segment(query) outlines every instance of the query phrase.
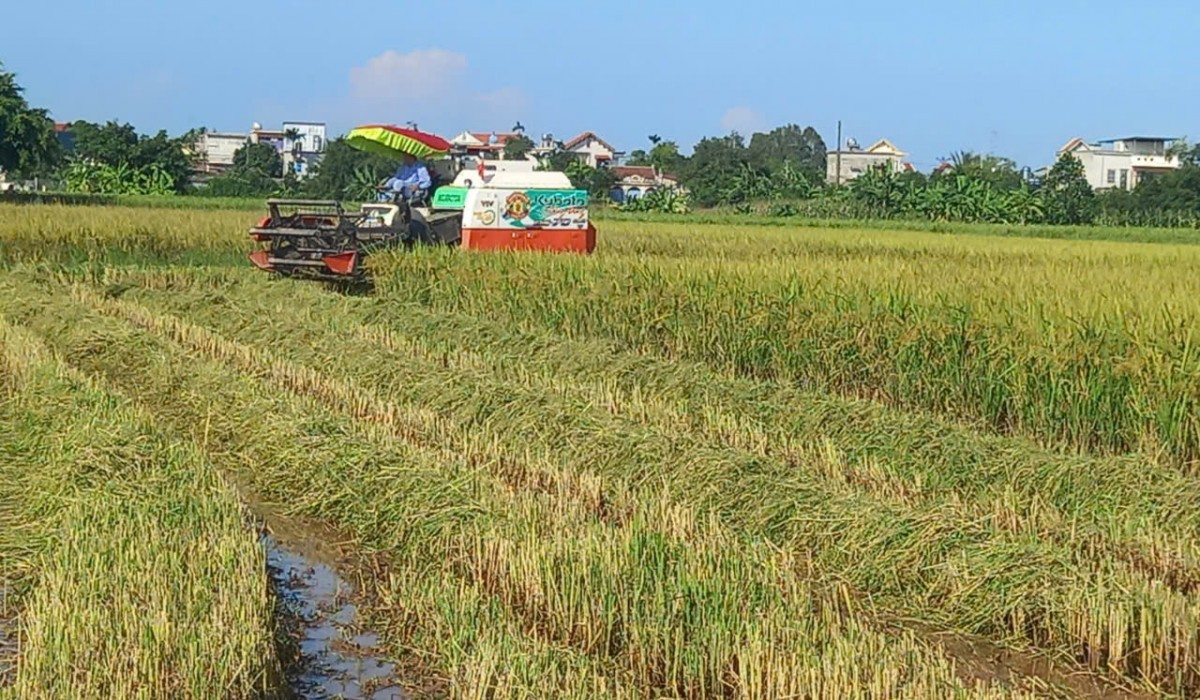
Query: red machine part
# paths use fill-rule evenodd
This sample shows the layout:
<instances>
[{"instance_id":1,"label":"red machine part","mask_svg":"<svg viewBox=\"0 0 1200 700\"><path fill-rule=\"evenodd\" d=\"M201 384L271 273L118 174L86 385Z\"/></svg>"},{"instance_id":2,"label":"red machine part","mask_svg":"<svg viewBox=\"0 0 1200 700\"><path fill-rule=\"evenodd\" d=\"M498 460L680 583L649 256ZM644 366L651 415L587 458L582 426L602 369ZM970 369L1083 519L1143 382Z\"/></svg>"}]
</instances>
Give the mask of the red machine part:
<instances>
[{"instance_id":1,"label":"red machine part","mask_svg":"<svg viewBox=\"0 0 1200 700\"><path fill-rule=\"evenodd\" d=\"M333 273L343 275L350 275L354 274L357 263L358 253L353 251L324 257L321 259L325 264Z\"/></svg>"},{"instance_id":2,"label":"red machine part","mask_svg":"<svg viewBox=\"0 0 1200 700\"><path fill-rule=\"evenodd\" d=\"M270 263L270 255L268 251L264 250L258 250L250 254L249 258L254 265L263 270L271 271L275 268Z\"/></svg>"},{"instance_id":3,"label":"red machine part","mask_svg":"<svg viewBox=\"0 0 1200 700\"><path fill-rule=\"evenodd\" d=\"M251 231L250 236L253 240L261 242L270 239L267 235L255 231ZM255 228L259 228L260 229L269 227L272 222L272 218L268 216L261 219Z\"/></svg>"},{"instance_id":4,"label":"red machine part","mask_svg":"<svg viewBox=\"0 0 1200 700\"><path fill-rule=\"evenodd\" d=\"M589 254L595 250L597 229L589 222L587 228L582 230L540 229L528 229L512 230L469 228L463 231L461 248L471 250L536 250L554 252L570 252Z\"/></svg>"}]
</instances>

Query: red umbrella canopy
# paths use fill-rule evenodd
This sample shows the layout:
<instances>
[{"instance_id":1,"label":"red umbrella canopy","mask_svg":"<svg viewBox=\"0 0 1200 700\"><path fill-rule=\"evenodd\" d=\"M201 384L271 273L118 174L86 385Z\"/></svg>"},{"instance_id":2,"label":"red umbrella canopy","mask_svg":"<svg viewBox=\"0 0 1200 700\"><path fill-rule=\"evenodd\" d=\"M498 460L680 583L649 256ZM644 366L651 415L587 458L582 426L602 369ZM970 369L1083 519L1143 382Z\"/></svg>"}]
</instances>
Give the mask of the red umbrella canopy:
<instances>
[{"instance_id":1,"label":"red umbrella canopy","mask_svg":"<svg viewBox=\"0 0 1200 700\"><path fill-rule=\"evenodd\" d=\"M400 159L405 153L420 158L449 152L452 145L441 137L431 133L388 125L366 125L353 128L346 138L349 145L357 149Z\"/></svg>"}]
</instances>

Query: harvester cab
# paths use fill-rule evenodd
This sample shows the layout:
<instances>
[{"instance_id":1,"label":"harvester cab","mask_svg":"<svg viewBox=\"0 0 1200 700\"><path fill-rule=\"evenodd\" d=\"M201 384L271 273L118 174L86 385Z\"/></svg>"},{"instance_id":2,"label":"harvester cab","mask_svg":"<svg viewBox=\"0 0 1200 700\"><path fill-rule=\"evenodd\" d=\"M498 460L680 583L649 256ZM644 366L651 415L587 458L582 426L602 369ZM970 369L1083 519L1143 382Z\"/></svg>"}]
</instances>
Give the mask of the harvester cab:
<instances>
[{"instance_id":1,"label":"harvester cab","mask_svg":"<svg viewBox=\"0 0 1200 700\"><path fill-rule=\"evenodd\" d=\"M346 211L340 201L268 199L269 214L250 230L251 237L267 246L250 254L250 260L260 269L279 275L348 281L365 278L365 261L371 253L387 246L442 245L472 250L534 250L588 254L595 250L596 230L589 219L588 192L574 188L564 173L534 171L525 165L508 168L506 164L478 162L475 168L465 168L460 158L440 159L429 168L442 183L453 173L450 184L436 188L428 201L410 202L393 192L378 201L362 203L357 211ZM425 158L431 155L449 155L450 144L432 135L391 127L359 127L347 139L351 146L374 152L409 153Z\"/></svg>"}]
</instances>

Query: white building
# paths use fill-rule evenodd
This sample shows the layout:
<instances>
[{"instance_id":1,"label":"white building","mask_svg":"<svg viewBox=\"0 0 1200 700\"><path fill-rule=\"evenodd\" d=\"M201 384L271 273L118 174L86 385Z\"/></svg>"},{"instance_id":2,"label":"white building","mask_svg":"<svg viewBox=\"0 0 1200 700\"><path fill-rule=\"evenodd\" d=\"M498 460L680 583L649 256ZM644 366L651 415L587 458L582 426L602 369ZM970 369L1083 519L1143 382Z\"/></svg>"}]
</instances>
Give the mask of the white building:
<instances>
[{"instance_id":1,"label":"white building","mask_svg":"<svg viewBox=\"0 0 1200 700\"><path fill-rule=\"evenodd\" d=\"M325 124L314 122L286 121L282 123L284 172L291 172L301 178L308 175L312 167L318 163L326 150L327 137Z\"/></svg>"},{"instance_id":2,"label":"white building","mask_svg":"<svg viewBox=\"0 0 1200 700\"><path fill-rule=\"evenodd\" d=\"M249 134L228 132L207 132L201 135L195 144L196 172L208 174L221 174L233 166L234 153L245 145L262 143L272 146L282 159L285 173L290 171L300 178L305 177L324 154L327 145L326 126L322 123L288 121L278 130L263 129L262 124L254 123Z\"/></svg>"},{"instance_id":3,"label":"white building","mask_svg":"<svg viewBox=\"0 0 1200 700\"><path fill-rule=\"evenodd\" d=\"M622 203L645 196L660 188L679 189L679 182L677 178L671 175L663 173L653 166L611 166L611 170L617 180L610 193L611 200Z\"/></svg>"},{"instance_id":4,"label":"white building","mask_svg":"<svg viewBox=\"0 0 1200 700\"><path fill-rule=\"evenodd\" d=\"M900 150L887 139L881 139L865 150L859 147L856 141L849 139L844 150L828 151L827 156L827 179L829 183L841 184L851 181L880 165L884 166L893 172L900 172L908 168L903 159L909 154Z\"/></svg>"},{"instance_id":5,"label":"white building","mask_svg":"<svg viewBox=\"0 0 1200 700\"><path fill-rule=\"evenodd\" d=\"M623 154L593 132L588 131L581 134L563 144L563 149L574 154L589 166L595 168L615 163Z\"/></svg>"},{"instance_id":6,"label":"white building","mask_svg":"<svg viewBox=\"0 0 1200 700\"><path fill-rule=\"evenodd\" d=\"M505 147L509 140L525 135L521 131L501 132L494 131L489 133L465 131L448 140L452 145L459 148L466 155L487 160L503 160Z\"/></svg>"},{"instance_id":7,"label":"white building","mask_svg":"<svg viewBox=\"0 0 1200 700\"><path fill-rule=\"evenodd\" d=\"M1145 177L1168 172L1180 167L1179 159L1169 153L1170 146L1176 139L1164 137L1128 137L1089 143L1079 138L1074 138L1058 151L1058 155L1069 153L1076 157L1083 165L1087 181L1096 190L1116 188L1132 189Z\"/></svg>"},{"instance_id":8,"label":"white building","mask_svg":"<svg viewBox=\"0 0 1200 700\"><path fill-rule=\"evenodd\" d=\"M282 158L284 174L290 172L302 179L310 174L313 166L317 164L324 155L327 145L326 124L314 122L284 121L280 130L264 129L260 123L253 124L250 136L251 143L264 143L273 146Z\"/></svg>"},{"instance_id":9,"label":"white building","mask_svg":"<svg viewBox=\"0 0 1200 700\"><path fill-rule=\"evenodd\" d=\"M248 134L221 132L207 132L201 135L196 145L196 153L197 157L196 171L204 173L218 174L232 168L234 153L249 142Z\"/></svg>"}]
</instances>

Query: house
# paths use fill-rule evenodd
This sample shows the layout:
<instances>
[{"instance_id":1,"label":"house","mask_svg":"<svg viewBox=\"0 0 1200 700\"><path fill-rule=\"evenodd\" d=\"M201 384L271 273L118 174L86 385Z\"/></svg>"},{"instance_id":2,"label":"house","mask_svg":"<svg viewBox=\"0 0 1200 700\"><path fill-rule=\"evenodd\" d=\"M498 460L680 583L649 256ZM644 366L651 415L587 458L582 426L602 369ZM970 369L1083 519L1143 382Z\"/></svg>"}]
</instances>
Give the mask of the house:
<instances>
[{"instance_id":1,"label":"house","mask_svg":"<svg viewBox=\"0 0 1200 700\"><path fill-rule=\"evenodd\" d=\"M274 130L266 129L259 123L255 122L252 127L249 137L250 143L264 143L272 146L282 155L284 147L286 136L283 130Z\"/></svg>"},{"instance_id":2,"label":"house","mask_svg":"<svg viewBox=\"0 0 1200 700\"><path fill-rule=\"evenodd\" d=\"M904 159L908 154L900 150L887 139L881 139L865 150L860 148L854 139L849 139L844 150L831 151L827 153L827 179L829 183L839 184L851 181L881 164L893 172L901 172L907 168Z\"/></svg>"},{"instance_id":3,"label":"house","mask_svg":"<svg viewBox=\"0 0 1200 700\"><path fill-rule=\"evenodd\" d=\"M645 196L658 189L664 188L677 189L679 185L678 179L674 176L663 173L653 166L611 166L611 171L618 180L611 190L611 199L616 202L622 203Z\"/></svg>"},{"instance_id":4,"label":"house","mask_svg":"<svg viewBox=\"0 0 1200 700\"><path fill-rule=\"evenodd\" d=\"M1096 190L1117 188L1132 189L1143 179L1179 168L1181 163L1170 151L1171 146L1178 138L1135 136L1088 143L1080 138L1074 138L1058 150L1058 157L1067 152L1075 157L1082 163L1088 183Z\"/></svg>"},{"instance_id":5,"label":"house","mask_svg":"<svg viewBox=\"0 0 1200 700\"><path fill-rule=\"evenodd\" d=\"M327 140L326 125L320 122L284 121L282 127L284 137L282 154L285 173L290 172L300 179L309 175L315 165L319 163L325 152Z\"/></svg>"},{"instance_id":6,"label":"house","mask_svg":"<svg viewBox=\"0 0 1200 700\"><path fill-rule=\"evenodd\" d=\"M564 143L563 150L573 153L591 167L596 168L615 163L623 154L593 132L587 131Z\"/></svg>"},{"instance_id":7,"label":"house","mask_svg":"<svg viewBox=\"0 0 1200 700\"><path fill-rule=\"evenodd\" d=\"M465 155L486 160L504 160L504 148L510 140L524 135L522 130L506 132L478 132L464 131L448 141L459 151Z\"/></svg>"},{"instance_id":8,"label":"house","mask_svg":"<svg viewBox=\"0 0 1200 700\"><path fill-rule=\"evenodd\" d=\"M233 166L233 159L235 152L249 142L249 135L242 133L220 132L204 132L198 139L195 146L196 162L195 170L200 173L211 174L219 174L225 172Z\"/></svg>"},{"instance_id":9,"label":"house","mask_svg":"<svg viewBox=\"0 0 1200 700\"><path fill-rule=\"evenodd\" d=\"M308 176L324 154L327 146L326 126L322 123L312 122L286 121L279 130L265 129L260 123L253 123L250 133L226 132L204 132L197 140L194 147L196 159L195 171L200 174L219 175L231 169L234 163L234 154L247 144L268 144L280 155L285 173L290 172L301 178Z\"/></svg>"}]
</instances>

